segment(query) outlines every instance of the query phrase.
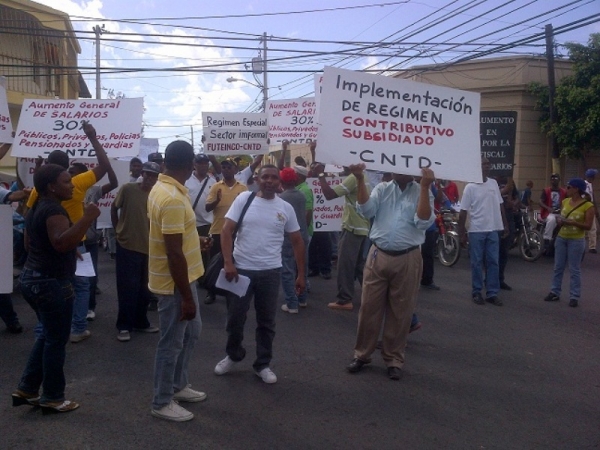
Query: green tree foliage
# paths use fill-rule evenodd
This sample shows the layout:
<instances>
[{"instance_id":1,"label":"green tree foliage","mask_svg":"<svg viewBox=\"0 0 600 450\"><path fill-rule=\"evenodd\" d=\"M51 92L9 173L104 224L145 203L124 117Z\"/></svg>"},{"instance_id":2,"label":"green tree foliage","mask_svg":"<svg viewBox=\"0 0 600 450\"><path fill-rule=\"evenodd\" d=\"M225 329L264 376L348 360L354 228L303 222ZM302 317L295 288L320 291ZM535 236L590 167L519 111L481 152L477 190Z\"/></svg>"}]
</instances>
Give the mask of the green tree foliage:
<instances>
[{"instance_id":1,"label":"green tree foliage","mask_svg":"<svg viewBox=\"0 0 600 450\"><path fill-rule=\"evenodd\" d=\"M600 34L592 34L587 45L572 43L565 44L569 53L569 57L573 62L573 74L562 79L556 88L555 105L558 117L558 122L552 126L548 112L548 87L537 83L530 84L530 90L538 99L536 109L543 111L540 123L542 130L550 136L555 136L560 147L562 155L571 158L582 158L591 152L600 152Z\"/></svg>"}]
</instances>

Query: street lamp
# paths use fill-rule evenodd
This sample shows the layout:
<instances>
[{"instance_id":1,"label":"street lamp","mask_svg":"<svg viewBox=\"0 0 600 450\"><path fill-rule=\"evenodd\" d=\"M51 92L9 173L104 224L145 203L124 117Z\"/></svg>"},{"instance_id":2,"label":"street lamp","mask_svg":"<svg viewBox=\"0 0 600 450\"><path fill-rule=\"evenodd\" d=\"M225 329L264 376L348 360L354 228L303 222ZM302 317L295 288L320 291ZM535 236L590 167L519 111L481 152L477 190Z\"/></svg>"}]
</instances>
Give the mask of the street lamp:
<instances>
[{"instance_id":1,"label":"street lamp","mask_svg":"<svg viewBox=\"0 0 600 450\"><path fill-rule=\"evenodd\" d=\"M267 90L262 84L258 83L254 83L245 79L241 79L233 77L230 77L225 80L229 83L237 82L239 81L244 82L258 88L262 90L263 96L263 105L262 103L263 112L266 112L266 104L268 99Z\"/></svg>"}]
</instances>

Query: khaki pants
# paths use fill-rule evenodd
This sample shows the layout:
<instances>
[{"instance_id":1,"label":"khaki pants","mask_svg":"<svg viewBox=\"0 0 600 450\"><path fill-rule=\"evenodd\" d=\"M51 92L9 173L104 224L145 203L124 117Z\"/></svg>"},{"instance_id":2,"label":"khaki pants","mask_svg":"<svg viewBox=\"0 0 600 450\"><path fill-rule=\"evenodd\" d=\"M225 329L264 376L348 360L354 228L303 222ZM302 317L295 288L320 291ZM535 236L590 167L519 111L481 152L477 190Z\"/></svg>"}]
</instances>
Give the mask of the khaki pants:
<instances>
[{"instance_id":1,"label":"khaki pants","mask_svg":"<svg viewBox=\"0 0 600 450\"><path fill-rule=\"evenodd\" d=\"M362 301L359 313L357 336L355 348L355 357L365 362L370 362L371 356L376 347L378 336L383 322L382 356L387 366L402 368L404 361L404 352L409 331L412 315L415 309L422 271L422 257L418 248L406 254L398 256L389 256L371 245L364 269L362 292Z\"/></svg>"},{"instance_id":2,"label":"khaki pants","mask_svg":"<svg viewBox=\"0 0 600 450\"><path fill-rule=\"evenodd\" d=\"M597 233L597 226L596 222L597 222L596 218L594 218L591 229L590 230L586 232L587 238L588 236L588 246L589 250L596 249Z\"/></svg>"}]
</instances>

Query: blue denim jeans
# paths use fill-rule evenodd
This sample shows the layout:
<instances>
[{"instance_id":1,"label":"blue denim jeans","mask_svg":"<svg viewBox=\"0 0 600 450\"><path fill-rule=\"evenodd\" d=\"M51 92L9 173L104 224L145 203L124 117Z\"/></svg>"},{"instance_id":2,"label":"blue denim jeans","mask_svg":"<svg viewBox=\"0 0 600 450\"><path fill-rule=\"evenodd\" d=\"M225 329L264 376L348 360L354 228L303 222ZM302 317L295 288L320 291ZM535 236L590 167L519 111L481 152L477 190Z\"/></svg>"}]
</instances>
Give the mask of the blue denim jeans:
<instances>
[{"instance_id":1,"label":"blue denim jeans","mask_svg":"<svg viewBox=\"0 0 600 450\"><path fill-rule=\"evenodd\" d=\"M158 310L160 330L160 337L156 352L154 374L154 392L152 408L156 410L169 404L174 394L188 385L188 368L192 353L201 331L202 326L195 282L190 285L197 313L195 318L190 321L180 321L182 297L176 288L173 295L157 295L158 301Z\"/></svg>"},{"instance_id":2,"label":"blue denim jeans","mask_svg":"<svg viewBox=\"0 0 600 450\"><path fill-rule=\"evenodd\" d=\"M567 239L557 236L555 240L555 251L554 272L552 282L551 292L559 296L561 295L562 280L565 269L568 263L570 275L570 299L574 299L579 300L581 293L581 272L580 267L582 258L585 251L585 239Z\"/></svg>"},{"instance_id":3,"label":"blue denim jeans","mask_svg":"<svg viewBox=\"0 0 600 450\"><path fill-rule=\"evenodd\" d=\"M255 334L257 358L253 364L254 371L259 371L269 366L272 356L272 345L275 334L275 320L281 275L281 268L259 271L238 269L238 274L250 277L250 284L244 298L228 292L226 296L228 312L226 329L228 336L226 347L226 353L232 360L237 362L244 359L246 351L242 344L244 333L244 327L251 300L254 298L257 326Z\"/></svg>"},{"instance_id":4,"label":"blue denim jeans","mask_svg":"<svg viewBox=\"0 0 600 450\"><path fill-rule=\"evenodd\" d=\"M12 302L11 294L6 293L4 294L0 294L0 318L5 322L6 326L10 326L19 322L16 312L14 310Z\"/></svg>"},{"instance_id":5,"label":"blue denim jeans","mask_svg":"<svg viewBox=\"0 0 600 450\"><path fill-rule=\"evenodd\" d=\"M90 278L89 295L89 299L88 310L96 310L96 289L98 282L98 259L99 245L97 240L86 240L85 245L86 251L89 252L91 257L96 276Z\"/></svg>"},{"instance_id":6,"label":"blue denim jeans","mask_svg":"<svg viewBox=\"0 0 600 450\"><path fill-rule=\"evenodd\" d=\"M87 313L89 308L90 290L90 278L88 277L74 276L71 280L75 295L73 306L73 310L71 330L72 333L79 334L83 333L88 328L87 317Z\"/></svg>"},{"instance_id":7,"label":"blue denim jeans","mask_svg":"<svg viewBox=\"0 0 600 450\"><path fill-rule=\"evenodd\" d=\"M147 312L150 301L150 292L148 288L148 255L127 249L121 246L117 240L116 247L116 274L118 305L118 316L116 324L117 329L130 331L134 328L148 328L150 324L147 318Z\"/></svg>"},{"instance_id":8,"label":"blue denim jeans","mask_svg":"<svg viewBox=\"0 0 600 450\"><path fill-rule=\"evenodd\" d=\"M500 288L499 273L499 253L500 237L496 230L491 232L469 232L469 252L472 275L472 295L477 294L482 292L483 286L483 267L485 263L486 276L485 278L486 290L486 297L497 296Z\"/></svg>"},{"instance_id":9,"label":"blue denim jeans","mask_svg":"<svg viewBox=\"0 0 600 450\"><path fill-rule=\"evenodd\" d=\"M43 327L41 333L37 336L18 388L27 393L38 393L40 386L44 387L41 402L55 402L64 400L65 379L63 369L66 354L65 347L68 341L70 332L74 294L70 279L60 279L50 278L30 269L24 269L21 276L21 289L24 299L31 305Z\"/></svg>"},{"instance_id":10,"label":"blue denim jeans","mask_svg":"<svg viewBox=\"0 0 600 450\"><path fill-rule=\"evenodd\" d=\"M295 282L297 275L297 267L294 252L291 243L284 241L282 249L282 260L281 281L286 303L289 309L297 309L300 302L305 304L307 295L306 290L299 296L296 295L295 286ZM308 242L305 242L305 275L307 275L308 265Z\"/></svg>"}]
</instances>

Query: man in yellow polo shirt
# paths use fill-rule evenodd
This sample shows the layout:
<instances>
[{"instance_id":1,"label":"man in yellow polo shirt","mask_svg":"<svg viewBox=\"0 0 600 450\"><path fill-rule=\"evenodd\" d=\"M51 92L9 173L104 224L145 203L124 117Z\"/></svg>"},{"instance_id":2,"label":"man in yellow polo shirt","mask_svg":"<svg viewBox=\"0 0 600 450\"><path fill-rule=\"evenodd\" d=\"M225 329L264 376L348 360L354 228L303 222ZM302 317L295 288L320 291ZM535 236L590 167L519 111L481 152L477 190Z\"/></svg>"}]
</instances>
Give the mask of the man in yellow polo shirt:
<instances>
[{"instance_id":1,"label":"man in yellow polo shirt","mask_svg":"<svg viewBox=\"0 0 600 450\"><path fill-rule=\"evenodd\" d=\"M74 187L72 198L61 203L67 212L72 223L79 221L83 216L83 204L87 190L99 180L103 178L111 166L106 153L96 136L96 131L92 125L86 122L83 126L83 130L90 141L96 153L98 164L93 169L75 176L71 180ZM70 340L74 343L81 342L92 335L88 328L87 316L89 305L90 278L86 277L75 276L72 282L75 295ZM48 163L58 164L66 169L69 169L69 158L67 154L59 150L55 150L48 155ZM37 200L38 195L34 188L27 203L28 208L32 207Z\"/></svg>"},{"instance_id":2,"label":"man in yellow polo shirt","mask_svg":"<svg viewBox=\"0 0 600 450\"><path fill-rule=\"evenodd\" d=\"M178 422L192 420L193 414L179 405L178 402L198 402L206 399L206 394L191 389L188 380L188 366L192 352L201 331L201 323L196 289L194 283L204 274L199 237L196 228L196 220L185 183L192 173L194 154L192 146L184 141L175 141L167 146L165 153L165 171L159 177L148 197L148 216L150 220L149 243L149 290L158 296L158 307L160 334L156 355L154 377L154 394L151 413L155 417Z\"/></svg>"}]
</instances>

